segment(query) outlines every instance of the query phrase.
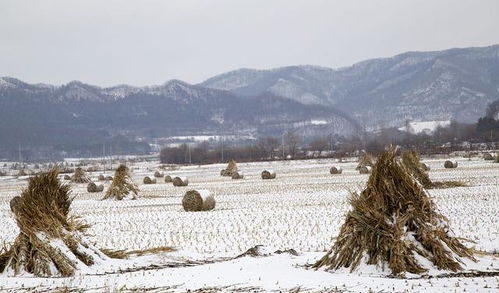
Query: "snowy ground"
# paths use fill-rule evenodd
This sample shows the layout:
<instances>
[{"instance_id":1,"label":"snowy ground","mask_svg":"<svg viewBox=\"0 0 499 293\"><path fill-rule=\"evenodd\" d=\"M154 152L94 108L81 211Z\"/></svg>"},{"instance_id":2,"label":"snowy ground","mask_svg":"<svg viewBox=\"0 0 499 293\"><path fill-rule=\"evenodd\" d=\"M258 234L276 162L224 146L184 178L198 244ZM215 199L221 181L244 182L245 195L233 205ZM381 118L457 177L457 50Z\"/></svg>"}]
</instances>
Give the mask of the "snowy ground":
<instances>
[{"instance_id":1,"label":"snowy ground","mask_svg":"<svg viewBox=\"0 0 499 293\"><path fill-rule=\"evenodd\" d=\"M133 201L101 201L103 193L87 194L85 184L73 184L73 213L80 215L90 224L89 237L98 247L129 250L151 248L159 246L174 246L177 252L139 257L128 260L113 260L101 266L95 266L84 274L69 278L0 277L0 290L50 290L57 287L86 289L92 291L144 290L159 291L212 290L231 291L320 291L357 292L361 291L432 292L450 291L495 292L499 289L498 276L477 276L443 277L446 272L431 270L426 278L393 279L373 268L365 268L356 273L315 271L307 267L324 255L344 220L344 216L349 207L347 201L349 191L360 190L368 177L355 171L356 162L338 163L329 160L255 163L237 164L246 176L242 181L219 176L222 165L192 166L164 173L174 176L188 176L190 183L188 187L174 187L170 184L140 185L140 199ZM466 182L470 187L430 190L430 194L443 214L447 216L455 234L473 240L469 245L487 252L499 252L499 164L478 159L458 159L459 167L451 170L443 168L443 159L424 160L431 168L430 176L435 180L458 180ZM26 185L27 181L8 177L0 177L0 241L12 242L19 232L9 208L8 201ZM215 196L217 203L214 211L191 213L184 212L181 205L182 196L188 189L209 189ZM467 270L499 272L499 258L487 255L478 263L467 263ZM261 244L266 252L294 249L299 255L286 253L261 256L234 258L248 249ZM137 164L132 167L136 182L141 183L144 176L152 176L158 165L151 162ZM260 180L260 171L271 168L278 174L275 180ZM342 175L329 175L329 168L334 165L343 168ZM101 172L92 173L94 181Z\"/></svg>"}]
</instances>

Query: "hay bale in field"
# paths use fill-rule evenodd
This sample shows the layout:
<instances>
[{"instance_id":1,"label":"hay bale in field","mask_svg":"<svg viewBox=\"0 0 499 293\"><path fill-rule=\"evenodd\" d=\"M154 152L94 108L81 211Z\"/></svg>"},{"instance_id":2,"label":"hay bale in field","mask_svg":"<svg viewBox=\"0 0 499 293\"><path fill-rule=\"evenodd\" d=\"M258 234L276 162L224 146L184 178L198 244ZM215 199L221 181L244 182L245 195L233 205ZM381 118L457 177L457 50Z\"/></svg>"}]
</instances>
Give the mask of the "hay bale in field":
<instances>
[{"instance_id":1,"label":"hay bale in field","mask_svg":"<svg viewBox=\"0 0 499 293\"><path fill-rule=\"evenodd\" d=\"M148 176L147 176L143 178L143 184L156 184L156 179L152 179Z\"/></svg>"},{"instance_id":2,"label":"hay bale in field","mask_svg":"<svg viewBox=\"0 0 499 293\"><path fill-rule=\"evenodd\" d=\"M419 154L414 150L408 150L403 152L402 153L402 164L406 167L408 172L421 184L426 188L430 188L433 184L429 177L428 173L424 169L421 164Z\"/></svg>"},{"instance_id":3,"label":"hay bale in field","mask_svg":"<svg viewBox=\"0 0 499 293\"><path fill-rule=\"evenodd\" d=\"M101 181L105 181L106 179L106 177L102 174L101 173L98 177L98 180Z\"/></svg>"},{"instance_id":4,"label":"hay bale in field","mask_svg":"<svg viewBox=\"0 0 499 293\"><path fill-rule=\"evenodd\" d=\"M216 203L214 198L208 190L191 190L186 192L182 200L182 204L185 211L208 211L214 209Z\"/></svg>"},{"instance_id":5,"label":"hay bale in field","mask_svg":"<svg viewBox=\"0 0 499 293\"><path fill-rule=\"evenodd\" d=\"M340 168L338 168L334 166L330 168L330 174L342 174L342 169Z\"/></svg>"},{"instance_id":6,"label":"hay bale in field","mask_svg":"<svg viewBox=\"0 0 499 293\"><path fill-rule=\"evenodd\" d=\"M131 194L132 194L132 199L136 199L139 190L137 186L133 181L129 172L129 169L125 165L121 165L116 169L114 179L111 185L108 189L103 199L107 199L111 198L121 200Z\"/></svg>"},{"instance_id":7,"label":"hay bale in field","mask_svg":"<svg viewBox=\"0 0 499 293\"><path fill-rule=\"evenodd\" d=\"M67 175L64 175L63 179L64 177L64 180L71 180L71 176Z\"/></svg>"},{"instance_id":8,"label":"hay bale in field","mask_svg":"<svg viewBox=\"0 0 499 293\"><path fill-rule=\"evenodd\" d=\"M113 177L111 176L107 176L106 179L108 181L113 181Z\"/></svg>"},{"instance_id":9,"label":"hay bale in field","mask_svg":"<svg viewBox=\"0 0 499 293\"><path fill-rule=\"evenodd\" d=\"M449 169L450 168L457 168L458 164L457 161L453 162L449 160L446 160L444 163L444 167Z\"/></svg>"},{"instance_id":10,"label":"hay bale in field","mask_svg":"<svg viewBox=\"0 0 499 293\"><path fill-rule=\"evenodd\" d=\"M352 271L365 264L390 269L393 275L402 275L406 272L417 274L425 272L430 268L424 266L429 261L438 269L455 271L462 270L461 256L473 259L473 250L468 248L461 243L461 239L452 236L446 218L438 212L437 208L421 185L409 174L406 167L396 160L394 147L380 155L365 188L360 194L352 193L350 201L353 209L347 213L345 221L332 247L323 258L314 264L315 269L322 267L332 270L343 268L348 268Z\"/></svg>"},{"instance_id":11,"label":"hay bale in field","mask_svg":"<svg viewBox=\"0 0 499 293\"><path fill-rule=\"evenodd\" d=\"M18 176L27 176L28 175L25 171L24 169L20 169L17 175Z\"/></svg>"},{"instance_id":12,"label":"hay bale in field","mask_svg":"<svg viewBox=\"0 0 499 293\"><path fill-rule=\"evenodd\" d=\"M59 276L66 277L74 275L75 271L83 267L92 265L108 259L105 255L84 238L83 233L89 226L83 223L76 217L69 215L71 201L69 185L61 184L57 178L59 172L55 169L48 172L39 173L29 180L28 187L22 192L20 197L15 197L11 202L11 208L20 231L12 246L0 251L0 274L17 275L25 273L41 277Z\"/></svg>"},{"instance_id":13,"label":"hay bale in field","mask_svg":"<svg viewBox=\"0 0 499 293\"><path fill-rule=\"evenodd\" d=\"M223 170L221 170L221 176L225 176L230 177L236 172L238 171L237 165L235 160L231 159L232 160L229 160L227 168Z\"/></svg>"},{"instance_id":14,"label":"hay bale in field","mask_svg":"<svg viewBox=\"0 0 499 293\"><path fill-rule=\"evenodd\" d=\"M492 154L488 153L484 153L483 155L483 159L487 161L492 160L494 160L494 156L493 158Z\"/></svg>"},{"instance_id":15,"label":"hay bale in field","mask_svg":"<svg viewBox=\"0 0 499 293\"><path fill-rule=\"evenodd\" d=\"M274 179L276 178L276 174L274 170L264 170L263 172L262 170L261 177L263 179Z\"/></svg>"},{"instance_id":16,"label":"hay bale in field","mask_svg":"<svg viewBox=\"0 0 499 293\"><path fill-rule=\"evenodd\" d=\"M232 179L242 179L244 178L244 174L240 171L237 171L232 174Z\"/></svg>"},{"instance_id":17,"label":"hay bale in field","mask_svg":"<svg viewBox=\"0 0 499 293\"><path fill-rule=\"evenodd\" d=\"M374 159L372 155L368 153L365 153L359 160L356 170L360 170L363 167L371 167L371 169L374 165L375 160Z\"/></svg>"},{"instance_id":18,"label":"hay bale in field","mask_svg":"<svg viewBox=\"0 0 499 293\"><path fill-rule=\"evenodd\" d=\"M431 170L430 166L424 163L420 163L421 168L425 171L428 172Z\"/></svg>"},{"instance_id":19,"label":"hay bale in field","mask_svg":"<svg viewBox=\"0 0 499 293\"><path fill-rule=\"evenodd\" d=\"M74 174L71 178L71 181L75 183L89 183L91 180L87 177L85 172L81 167L77 167L75 170Z\"/></svg>"},{"instance_id":20,"label":"hay bale in field","mask_svg":"<svg viewBox=\"0 0 499 293\"><path fill-rule=\"evenodd\" d=\"M499 163L499 152L498 155L497 153L494 161L495 163Z\"/></svg>"},{"instance_id":21,"label":"hay bale in field","mask_svg":"<svg viewBox=\"0 0 499 293\"><path fill-rule=\"evenodd\" d=\"M164 178L165 183L169 183L173 182L173 180L171 176L170 175L166 175Z\"/></svg>"},{"instance_id":22,"label":"hay bale in field","mask_svg":"<svg viewBox=\"0 0 499 293\"><path fill-rule=\"evenodd\" d=\"M159 178L160 178L164 177L164 173L159 173L161 172L157 171L154 173L154 177Z\"/></svg>"},{"instance_id":23,"label":"hay bale in field","mask_svg":"<svg viewBox=\"0 0 499 293\"><path fill-rule=\"evenodd\" d=\"M362 166L358 169L360 174L370 174L372 170L372 167L368 166Z\"/></svg>"},{"instance_id":24,"label":"hay bale in field","mask_svg":"<svg viewBox=\"0 0 499 293\"><path fill-rule=\"evenodd\" d=\"M92 182L87 185L87 192L92 193L98 192L102 192L104 190L104 186L102 184L98 185L97 185L93 182Z\"/></svg>"},{"instance_id":25,"label":"hay bale in field","mask_svg":"<svg viewBox=\"0 0 499 293\"><path fill-rule=\"evenodd\" d=\"M190 181L186 178L188 177L177 177L179 176L175 177L174 178L172 182L173 182L173 186L180 187L188 186L189 182Z\"/></svg>"}]
</instances>

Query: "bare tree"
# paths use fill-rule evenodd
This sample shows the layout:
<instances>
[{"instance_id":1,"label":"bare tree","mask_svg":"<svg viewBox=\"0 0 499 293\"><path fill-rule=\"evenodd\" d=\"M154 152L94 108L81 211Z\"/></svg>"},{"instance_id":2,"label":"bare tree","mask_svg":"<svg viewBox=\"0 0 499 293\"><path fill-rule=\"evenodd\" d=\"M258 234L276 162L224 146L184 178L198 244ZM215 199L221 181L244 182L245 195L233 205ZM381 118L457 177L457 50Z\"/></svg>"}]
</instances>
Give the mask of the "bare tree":
<instances>
[{"instance_id":1,"label":"bare tree","mask_svg":"<svg viewBox=\"0 0 499 293\"><path fill-rule=\"evenodd\" d=\"M285 135L285 141L289 148L289 152L292 158L293 156L293 159L296 155L301 142L301 138L297 132L295 131L288 131Z\"/></svg>"}]
</instances>

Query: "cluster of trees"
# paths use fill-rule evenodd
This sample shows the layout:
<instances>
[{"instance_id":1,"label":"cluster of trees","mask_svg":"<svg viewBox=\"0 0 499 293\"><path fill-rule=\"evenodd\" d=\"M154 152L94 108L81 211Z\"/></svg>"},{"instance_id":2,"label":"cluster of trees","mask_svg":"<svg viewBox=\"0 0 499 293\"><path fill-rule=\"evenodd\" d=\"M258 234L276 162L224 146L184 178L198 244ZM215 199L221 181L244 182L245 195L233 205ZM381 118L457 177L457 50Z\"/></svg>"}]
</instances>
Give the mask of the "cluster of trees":
<instances>
[{"instance_id":1,"label":"cluster of trees","mask_svg":"<svg viewBox=\"0 0 499 293\"><path fill-rule=\"evenodd\" d=\"M465 141L472 143L483 142L499 142L499 100L489 105L485 117L480 118L477 123L468 124L452 121L449 127L439 127L431 134L424 133L413 134L393 128L384 129L376 133L367 134L362 137L357 136L348 138L340 137L322 137L311 140L305 140L295 132L290 132L279 138L272 137L260 138L253 144L241 146L227 146L223 147L218 143L214 144L204 143L194 146L184 144L177 147L168 147L161 150L160 157L162 163L189 164L197 164L227 161L229 159L234 159L238 161L252 161L282 159L301 159L319 155L334 157L340 157L354 154L362 150L376 154L384 150L387 145L398 145L408 148L416 148L423 153L432 153L445 151L454 150L459 149Z\"/></svg>"}]
</instances>

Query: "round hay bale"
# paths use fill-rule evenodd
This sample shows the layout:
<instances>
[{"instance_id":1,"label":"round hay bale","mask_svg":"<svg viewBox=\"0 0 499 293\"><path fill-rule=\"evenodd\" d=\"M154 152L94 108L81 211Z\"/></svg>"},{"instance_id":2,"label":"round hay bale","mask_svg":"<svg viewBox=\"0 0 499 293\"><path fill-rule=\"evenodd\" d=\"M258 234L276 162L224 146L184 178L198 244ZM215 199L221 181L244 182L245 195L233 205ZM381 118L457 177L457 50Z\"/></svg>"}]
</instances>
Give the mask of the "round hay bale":
<instances>
[{"instance_id":1,"label":"round hay bale","mask_svg":"<svg viewBox=\"0 0 499 293\"><path fill-rule=\"evenodd\" d=\"M244 177L243 173L239 171L237 171L232 174L232 179L243 179Z\"/></svg>"},{"instance_id":2,"label":"round hay bale","mask_svg":"<svg viewBox=\"0 0 499 293\"><path fill-rule=\"evenodd\" d=\"M98 192L102 192L104 190L104 186L102 184L98 185L97 185L93 182L92 182L87 185L87 192L92 193Z\"/></svg>"},{"instance_id":3,"label":"round hay bale","mask_svg":"<svg viewBox=\"0 0 499 293\"><path fill-rule=\"evenodd\" d=\"M105 181L106 179L106 177L102 174L98 176L98 180L101 181Z\"/></svg>"},{"instance_id":4,"label":"round hay bale","mask_svg":"<svg viewBox=\"0 0 499 293\"><path fill-rule=\"evenodd\" d=\"M108 176L107 175L106 180L111 181L113 180L113 177L112 176Z\"/></svg>"},{"instance_id":5,"label":"round hay bale","mask_svg":"<svg viewBox=\"0 0 499 293\"><path fill-rule=\"evenodd\" d=\"M165 183L169 183L173 182L173 180L171 176L167 175L164 177L164 179Z\"/></svg>"},{"instance_id":6,"label":"round hay bale","mask_svg":"<svg viewBox=\"0 0 499 293\"><path fill-rule=\"evenodd\" d=\"M372 167L368 166L361 166L359 169L359 173L362 174L370 174L372 170Z\"/></svg>"},{"instance_id":7,"label":"round hay bale","mask_svg":"<svg viewBox=\"0 0 499 293\"><path fill-rule=\"evenodd\" d=\"M457 168L458 164L456 160L456 162L453 162L449 160L448 160L444 162L444 167L447 168Z\"/></svg>"},{"instance_id":8,"label":"round hay bale","mask_svg":"<svg viewBox=\"0 0 499 293\"><path fill-rule=\"evenodd\" d=\"M488 153L484 153L483 156L484 160L490 161L488 160L494 160L494 156L493 158L492 154Z\"/></svg>"},{"instance_id":9,"label":"round hay bale","mask_svg":"<svg viewBox=\"0 0 499 293\"><path fill-rule=\"evenodd\" d=\"M68 175L64 175L64 180L71 180L71 177Z\"/></svg>"},{"instance_id":10,"label":"round hay bale","mask_svg":"<svg viewBox=\"0 0 499 293\"><path fill-rule=\"evenodd\" d=\"M207 190L191 190L186 192L182 200L182 204L185 211L208 211L214 209L216 203L214 198L211 193Z\"/></svg>"},{"instance_id":11,"label":"round hay bale","mask_svg":"<svg viewBox=\"0 0 499 293\"><path fill-rule=\"evenodd\" d=\"M423 170L426 171L430 171L430 167L426 164L425 163L421 163L420 165Z\"/></svg>"},{"instance_id":12,"label":"round hay bale","mask_svg":"<svg viewBox=\"0 0 499 293\"><path fill-rule=\"evenodd\" d=\"M173 182L173 186L179 187L188 186L189 181L188 180L186 177L175 177L172 182Z\"/></svg>"},{"instance_id":13,"label":"round hay bale","mask_svg":"<svg viewBox=\"0 0 499 293\"><path fill-rule=\"evenodd\" d=\"M160 171L156 171L154 174L154 177L159 178L165 177L164 176L164 174L159 172Z\"/></svg>"},{"instance_id":14,"label":"round hay bale","mask_svg":"<svg viewBox=\"0 0 499 293\"><path fill-rule=\"evenodd\" d=\"M145 178L144 176L143 183L146 184L154 184L156 183L156 179L152 179L148 176L146 176Z\"/></svg>"},{"instance_id":15,"label":"round hay bale","mask_svg":"<svg viewBox=\"0 0 499 293\"><path fill-rule=\"evenodd\" d=\"M342 174L342 169L340 168L338 168L334 166L330 168L330 174Z\"/></svg>"},{"instance_id":16,"label":"round hay bale","mask_svg":"<svg viewBox=\"0 0 499 293\"><path fill-rule=\"evenodd\" d=\"M275 171L271 170L265 170L263 171L262 171L261 175L262 179L274 179L276 178L276 174Z\"/></svg>"}]
</instances>

